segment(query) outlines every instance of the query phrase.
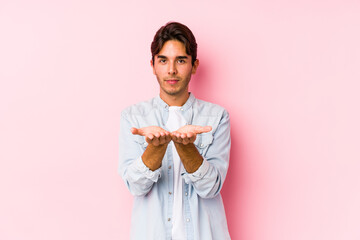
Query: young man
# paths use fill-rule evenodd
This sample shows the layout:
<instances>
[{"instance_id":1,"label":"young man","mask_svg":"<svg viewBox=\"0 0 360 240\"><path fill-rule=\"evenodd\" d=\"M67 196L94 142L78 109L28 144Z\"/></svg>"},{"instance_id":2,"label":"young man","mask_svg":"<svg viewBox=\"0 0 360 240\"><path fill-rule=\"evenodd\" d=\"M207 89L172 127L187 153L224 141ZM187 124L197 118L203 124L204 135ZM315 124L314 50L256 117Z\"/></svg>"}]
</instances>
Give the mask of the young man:
<instances>
[{"instance_id":1,"label":"young man","mask_svg":"<svg viewBox=\"0 0 360 240\"><path fill-rule=\"evenodd\" d=\"M230 239L228 231L225 213L220 192L226 176L229 162L230 140L230 128L229 115L225 109L217 105L197 99L188 90L191 75L196 73L199 62L197 58L197 46L195 38L189 28L182 24L175 22L170 22L158 30L151 45L152 58L151 65L160 87L160 95L150 100L128 107L121 113L120 154L119 172L131 193L135 196L132 217L131 239L140 240L218 240Z\"/></svg>"}]
</instances>

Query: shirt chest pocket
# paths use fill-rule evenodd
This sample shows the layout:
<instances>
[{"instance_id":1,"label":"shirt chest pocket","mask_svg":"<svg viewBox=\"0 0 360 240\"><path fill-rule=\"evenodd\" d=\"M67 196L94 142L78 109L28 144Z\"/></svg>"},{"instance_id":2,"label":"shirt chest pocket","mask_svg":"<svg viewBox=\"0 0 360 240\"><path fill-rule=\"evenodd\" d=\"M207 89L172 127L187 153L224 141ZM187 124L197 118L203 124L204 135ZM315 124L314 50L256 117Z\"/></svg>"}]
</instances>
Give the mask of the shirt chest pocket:
<instances>
[{"instance_id":1,"label":"shirt chest pocket","mask_svg":"<svg viewBox=\"0 0 360 240\"><path fill-rule=\"evenodd\" d=\"M210 131L209 133L205 133L197 135L196 139L194 143L194 144L197 148L199 152L202 156L205 156L206 152L208 148L211 144L213 141L213 136Z\"/></svg>"}]
</instances>

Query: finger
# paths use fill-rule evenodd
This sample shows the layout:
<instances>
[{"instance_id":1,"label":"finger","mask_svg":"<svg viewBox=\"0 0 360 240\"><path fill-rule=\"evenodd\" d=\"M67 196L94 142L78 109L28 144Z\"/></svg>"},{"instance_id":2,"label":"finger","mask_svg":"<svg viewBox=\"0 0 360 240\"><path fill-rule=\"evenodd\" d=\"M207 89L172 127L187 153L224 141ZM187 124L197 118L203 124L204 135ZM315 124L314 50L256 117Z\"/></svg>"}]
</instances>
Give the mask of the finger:
<instances>
[{"instance_id":1,"label":"finger","mask_svg":"<svg viewBox=\"0 0 360 240\"><path fill-rule=\"evenodd\" d=\"M189 132L186 134L187 138L190 138L194 136L195 134L196 136L196 134L192 132Z\"/></svg>"},{"instance_id":2,"label":"finger","mask_svg":"<svg viewBox=\"0 0 360 240\"><path fill-rule=\"evenodd\" d=\"M171 135L171 141L172 139L175 143L177 141L177 137L175 135Z\"/></svg>"},{"instance_id":3,"label":"finger","mask_svg":"<svg viewBox=\"0 0 360 240\"><path fill-rule=\"evenodd\" d=\"M166 140L165 142L165 133L161 133L160 135L161 135L159 138L159 144L162 144L160 145L165 144Z\"/></svg>"},{"instance_id":4,"label":"finger","mask_svg":"<svg viewBox=\"0 0 360 240\"><path fill-rule=\"evenodd\" d=\"M196 126L195 129L194 133L195 132L197 134L199 134L209 132L213 129L212 128L211 126Z\"/></svg>"},{"instance_id":5,"label":"finger","mask_svg":"<svg viewBox=\"0 0 360 240\"><path fill-rule=\"evenodd\" d=\"M192 143L194 143L196 139L196 135L194 134L193 136L189 138L189 142Z\"/></svg>"},{"instance_id":6,"label":"finger","mask_svg":"<svg viewBox=\"0 0 360 240\"><path fill-rule=\"evenodd\" d=\"M188 134L189 133L182 133L178 139L178 142L182 144L187 145L189 143Z\"/></svg>"},{"instance_id":7,"label":"finger","mask_svg":"<svg viewBox=\"0 0 360 240\"><path fill-rule=\"evenodd\" d=\"M196 138L196 134L192 132L188 132L190 133L187 133L187 145L189 143L193 143L194 142Z\"/></svg>"},{"instance_id":8,"label":"finger","mask_svg":"<svg viewBox=\"0 0 360 240\"><path fill-rule=\"evenodd\" d=\"M165 139L167 143L171 141L172 139L172 137L168 132L165 137Z\"/></svg>"},{"instance_id":9,"label":"finger","mask_svg":"<svg viewBox=\"0 0 360 240\"><path fill-rule=\"evenodd\" d=\"M183 138L182 142L185 146L186 145L189 143L189 139L190 138L187 137Z\"/></svg>"},{"instance_id":10,"label":"finger","mask_svg":"<svg viewBox=\"0 0 360 240\"><path fill-rule=\"evenodd\" d=\"M172 132L170 135L172 140L175 142L179 141L178 140L177 135L176 137L176 132Z\"/></svg>"},{"instance_id":11,"label":"finger","mask_svg":"<svg viewBox=\"0 0 360 240\"><path fill-rule=\"evenodd\" d=\"M138 129L134 127L133 126L130 130L133 135L141 135L139 133L139 129Z\"/></svg>"},{"instance_id":12,"label":"finger","mask_svg":"<svg viewBox=\"0 0 360 240\"><path fill-rule=\"evenodd\" d=\"M148 134L145 138L146 142L149 142L147 143L152 144L153 138L154 140L154 135L150 133L151 134Z\"/></svg>"},{"instance_id":13,"label":"finger","mask_svg":"<svg viewBox=\"0 0 360 240\"><path fill-rule=\"evenodd\" d=\"M157 138L158 138L162 135L158 132L157 132L153 135Z\"/></svg>"},{"instance_id":14,"label":"finger","mask_svg":"<svg viewBox=\"0 0 360 240\"><path fill-rule=\"evenodd\" d=\"M154 138L152 142L153 145L155 146L159 146L160 142L159 143L159 138L155 137Z\"/></svg>"}]
</instances>

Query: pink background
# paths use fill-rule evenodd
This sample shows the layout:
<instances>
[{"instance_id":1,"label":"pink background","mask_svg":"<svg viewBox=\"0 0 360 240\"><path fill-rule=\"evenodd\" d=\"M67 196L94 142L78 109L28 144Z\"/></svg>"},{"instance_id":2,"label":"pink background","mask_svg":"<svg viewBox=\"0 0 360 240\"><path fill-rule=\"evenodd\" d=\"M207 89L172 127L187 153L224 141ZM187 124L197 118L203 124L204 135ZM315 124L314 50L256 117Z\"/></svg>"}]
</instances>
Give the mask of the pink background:
<instances>
[{"instance_id":1,"label":"pink background","mask_svg":"<svg viewBox=\"0 0 360 240\"><path fill-rule=\"evenodd\" d=\"M191 90L197 97L220 104L230 111L232 127L232 145L230 169L222 191L232 240L360 240L360 127L359 97L360 63L360 2L354 0L308 1L221 1L151 1L71 0L61 1L31 0L0 0L0 240L61 240L68 239L105 240L128 239L129 233L132 198L117 172L119 120L121 109L133 103L158 95L158 86L150 67L150 43L157 29L170 20L181 21L192 29L198 40L200 65L197 75L192 79Z\"/></svg>"}]
</instances>

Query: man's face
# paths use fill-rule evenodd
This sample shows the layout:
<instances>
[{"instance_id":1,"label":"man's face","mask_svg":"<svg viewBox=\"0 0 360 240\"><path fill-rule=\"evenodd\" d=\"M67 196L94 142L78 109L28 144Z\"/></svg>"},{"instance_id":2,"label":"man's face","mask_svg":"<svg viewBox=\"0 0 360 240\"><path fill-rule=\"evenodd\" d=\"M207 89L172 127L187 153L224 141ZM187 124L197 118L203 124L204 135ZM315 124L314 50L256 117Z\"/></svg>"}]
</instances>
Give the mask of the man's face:
<instances>
[{"instance_id":1,"label":"man's face","mask_svg":"<svg viewBox=\"0 0 360 240\"><path fill-rule=\"evenodd\" d=\"M156 76L160 87L160 96L177 96L181 97L188 93L188 85L191 79L191 75L195 73L198 65L198 60L195 61L194 65L192 65L191 60L191 56L186 53L185 45L181 42L174 40L169 40L164 44L162 48L158 54L154 56L154 62L150 61L153 68L153 72Z\"/></svg>"}]
</instances>

